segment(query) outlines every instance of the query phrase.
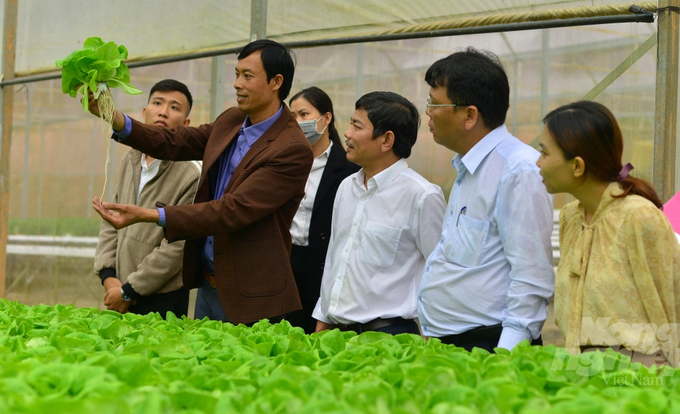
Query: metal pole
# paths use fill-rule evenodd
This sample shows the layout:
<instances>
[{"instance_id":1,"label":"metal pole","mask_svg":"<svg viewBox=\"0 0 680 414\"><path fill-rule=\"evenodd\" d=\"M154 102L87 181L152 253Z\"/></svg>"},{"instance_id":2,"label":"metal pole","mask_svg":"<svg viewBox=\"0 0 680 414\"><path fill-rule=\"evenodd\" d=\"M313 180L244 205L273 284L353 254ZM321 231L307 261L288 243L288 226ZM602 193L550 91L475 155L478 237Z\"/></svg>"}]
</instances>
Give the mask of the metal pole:
<instances>
[{"instance_id":1,"label":"metal pole","mask_svg":"<svg viewBox=\"0 0 680 414\"><path fill-rule=\"evenodd\" d=\"M251 42L259 39L263 39L267 37L266 33L267 21L267 0L251 0L251 26L250 30L251 38Z\"/></svg>"},{"instance_id":2,"label":"metal pole","mask_svg":"<svg viewBox=\"0 0 680 414\"><path fill-rule=\"evenodd\" d=\"M211 73L211 81L210 88L211 92L210 97L210 119L215 120L218 115L224 111L225 91L226 63L224 56L217 56L212 58Z\"/></svg>"},{"instance_id":3,"label":"metal pole","mask_svg":"<svg viewBox=\"0 0 680 414\"><path fill-rule=\"evenodd\" d=\"M29 172L30 138L31 124L32 102L32 84L26 85L27 101L26 121L25 128L25 151L24 156L23 177L22 200L21 218L24 219L27 217L28 191L29 183Z\"/></svg>"},{"instance_id":4,"label":"metal pole","mask_svg":"<svg viewBox=\"0 0 680 414\"><path fill-rule=\"evenodd\" d=\"M667 9L658 11L658 35L656 85L654 147L653 183L663 202L668 200L675 194L675 166L677 123L678 65L678 30L680 19L678 14ZM680 7L680 0L661 0L658 5L661 9L668 6Z\"/></svg>"},{"instance_id":5,"label":"metal pole","mask_svg":"<svg viewBox=\"0 0 680 414\"><path fill-rule=\"evenodd\" d=\"M45 151L45 142L46 128L43 126L41 129L41 140L39 170L39 176L37 196L37 217L38 219L42 218L42 209L43 193L44 173Z\"/></svg>"},{"instance_id":6,"label":"metal pole","mask_svg":"<svg viewBox=\"0 0 680 414\"><path fill-rule=\"evenodd\" d=\"M657 44L657 34L650 36L650 38L641 45L627 58L614 69L581 98L581 100L593 100L598 96L610 85L624 73L643 56L654 46Z\"/></svg>"},{"instance_id":7,"label":"metal pole","mask_svg":"<svg viewBox=\"0 0 680 414\"><path fill-rule=\"evenodd\" d=\"M13 85L8 87L2 87L2 115L0 121L1 134L0 153L0 297L5 297L5 288L7 260L6 254L9 207L10 161L14 89ZM15 78L16 40L18 7L18 0L5 0L3 35L3 67L4 79L11 80Z\"/></svg>"},{"instance_id":8,"label":"metal pole","mask_svg":"<svg viewBox=\"0 0 680 414\"><path fill-rule=\"evenodd\" d=\"M519 77L519 69L520 63L517 55L514 50L505 33L500 33L501 37L508 49L513 58L513 63L514 69L511 92L512 94L511 99L512 103L511 128L512 134L516 136L517 134L518 91Z\"/></svg>"},{"instance_id":9,"label":"metal pole","mask_svg":"<svg viewBox=\"0 0 680 414\"><path fill-rule=\"evenodd\" d=\"M364 80L363 82L364 68L364 44L360 43L357 46L357 63L356 74L355 97L357 101L363 94L363 86Z\"/></svg>"},{"instance_id":10,"label":"metal pole","mask_svg":"<svg viewBox=\"0 0 680 414\"><path fill-rule=\"evenodd\" d=\"M542 55L541 64L541 100L540 102L541 118L545 116L548 112L549 100L549 66L550 46L549 30L545 29L542 32Z\"/></svg>"},{"instance_id":11,"label":"metal pole","mask_svg":"<svg viewBox=\"0 0 680 414\"><path fill-rule=\"evenodd\" d=\"M518 91L520 74L520 62L515 55L514 66L513 93L512 96L512 119L511 123L512 129L512 134L517 136L518 114L518 101L519 95Z\"/></svg>"}]
</instances>

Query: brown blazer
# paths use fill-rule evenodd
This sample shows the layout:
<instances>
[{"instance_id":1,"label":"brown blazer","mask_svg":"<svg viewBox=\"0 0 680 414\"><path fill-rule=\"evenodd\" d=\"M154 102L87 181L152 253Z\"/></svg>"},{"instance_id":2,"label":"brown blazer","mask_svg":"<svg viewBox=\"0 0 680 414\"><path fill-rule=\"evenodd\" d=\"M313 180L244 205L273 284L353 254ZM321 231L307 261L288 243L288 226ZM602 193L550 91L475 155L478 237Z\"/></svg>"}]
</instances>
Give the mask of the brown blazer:
<instances>
[{"instance_id":1,"label":"brown blazer","mask_svg":"<svg viewBox=\"0 0 680 414\"><path fill-rule=\"evenodd\" d=\"M214 261L217 290L227 318L233 323L248 323L288 313L301 308L299 297L290 263L291 239L289 228L303 194L313 159L312 148L285 104L281 116L253 145L237 167L221 199L212 200L219 166L219 157L236 137L247 115L236 108L229 108L212 123L194 127L177 127L170 130L133 121L132 131L124 143L156 158L174 160L204 160L199 186L194 205L172 206L165 207L166 223L166 238L170 241L187 240L184 251L183 284L188 288L199 286L203 273L202 254L205 237L214 235Z\"/></svg>"}]
</instances>

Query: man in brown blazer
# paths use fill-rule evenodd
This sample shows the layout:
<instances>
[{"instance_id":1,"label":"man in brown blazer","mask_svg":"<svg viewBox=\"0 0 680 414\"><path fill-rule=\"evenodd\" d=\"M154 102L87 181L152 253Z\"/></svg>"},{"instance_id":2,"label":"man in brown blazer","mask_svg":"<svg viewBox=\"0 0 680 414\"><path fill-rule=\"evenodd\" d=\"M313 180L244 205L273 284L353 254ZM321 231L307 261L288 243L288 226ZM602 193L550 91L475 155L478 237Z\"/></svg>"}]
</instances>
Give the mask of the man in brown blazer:
<instances>
[{"instance_id":1,"label":"man in brown blazer","mask_svg":"<svg viewBox=\"0 0 680 414\"><path fill-rule=\"evenodd\" d=\"M294 72L294 64L288 49L274 41L262 39L246 45L239 54L234 85L237 97L237 107L226 110L212 123L193 128L180 126L170 130L142 124L116 111L113 127L115 139L156 158L174 160L204 160L199 186L194 205L168 206L157 205L158 209L145 209L137 206L109 203L94 199L93 206L101 216L117 229L139 222L154 222L164 227L166 238L171 242L185 239L183 278L186 288L200 287L197 302L197 317L205 316L235 323L252 323L264 318L279 322L288 313L301 308L290 263L291 237L288 229L304 192L305 185L313 160L311 147L293 116L283 102L290 90ZM90 96L90 111L99 117L96 101Z\"/></svg>"}]
</instances>

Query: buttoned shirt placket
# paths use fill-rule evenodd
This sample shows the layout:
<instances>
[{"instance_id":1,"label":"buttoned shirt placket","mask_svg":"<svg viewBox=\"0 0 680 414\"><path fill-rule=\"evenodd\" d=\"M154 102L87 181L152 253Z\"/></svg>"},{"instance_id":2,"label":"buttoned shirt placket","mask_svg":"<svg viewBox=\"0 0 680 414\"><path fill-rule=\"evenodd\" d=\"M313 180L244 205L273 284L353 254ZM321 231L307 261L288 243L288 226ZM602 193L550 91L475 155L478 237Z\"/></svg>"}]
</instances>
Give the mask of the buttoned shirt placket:
<instances>
[{"instance_id":1,"label":"buttoned shirt placket","mask_svg":"<svg viewBox=\"0 0 680 414\"><path fill-rule=\"evenodd\" d=\"M367 203L377 189L377 182L372 178L368 180L367 190L362 185L355 181L354 186L354 191L359 191L363 192L354 214L350 236L345 246L341 255L341 264L335 282L331 291L330 300L330 305L328 310L328 314L336 314L339 303L339 299L342 293L343 284L347 277L348 266L350 255L358 234L361 221ZM363 176L361 173L355 179Z\"/></svg>"}]
</instances>

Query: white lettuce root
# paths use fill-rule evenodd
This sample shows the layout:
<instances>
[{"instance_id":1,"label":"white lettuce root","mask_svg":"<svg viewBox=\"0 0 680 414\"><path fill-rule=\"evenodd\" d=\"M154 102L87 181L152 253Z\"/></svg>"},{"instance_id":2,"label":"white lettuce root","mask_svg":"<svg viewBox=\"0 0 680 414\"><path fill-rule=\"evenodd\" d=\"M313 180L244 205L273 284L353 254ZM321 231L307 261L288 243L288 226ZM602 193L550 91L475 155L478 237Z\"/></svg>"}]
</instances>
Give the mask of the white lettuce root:
<instances>
[{"instance_id":1,"label":"white lettuce root","mask_svg":"<svg viewBox=\"0 0 680 414\"><path fill-rule=\"evenodd\" d=\"M107 154L105 166L105 180L100 199L103 201L108 179L108 167L110 159L110 134L111 134L115 108L113 98L105 82L98 83L98 87L94 94L100 113L100 123L102 135L106 141L107 149Z\"/></svg>"}]
</instances>

